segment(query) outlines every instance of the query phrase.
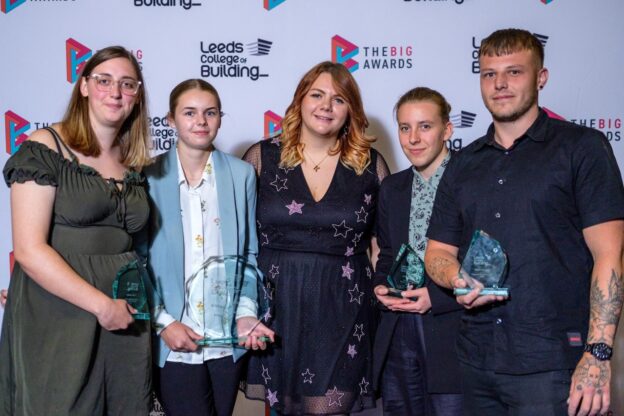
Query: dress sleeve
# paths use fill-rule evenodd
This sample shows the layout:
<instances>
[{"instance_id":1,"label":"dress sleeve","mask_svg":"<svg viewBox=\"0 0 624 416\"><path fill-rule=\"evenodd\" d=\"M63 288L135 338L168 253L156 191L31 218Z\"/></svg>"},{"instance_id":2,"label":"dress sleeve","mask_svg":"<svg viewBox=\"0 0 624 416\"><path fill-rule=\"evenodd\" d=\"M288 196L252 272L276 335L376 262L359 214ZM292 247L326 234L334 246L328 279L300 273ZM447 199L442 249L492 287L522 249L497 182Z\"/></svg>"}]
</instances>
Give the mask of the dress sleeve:
<instances>
[{"instance_id":1,"label":"dress sleeve","mask_svg":"<svg viewBox=\"0 0 624 416\"><path fill-rule=\"evenodd\" d=\"M386 176L390 175L389 167L388 166L385 160L382 155L378 152L377 151L376 164L376 172L379 182L381 183Z\"/></svg>"},{"instance_id":2,"label":"dress sleeve","mask_svg":"<svg viewBox=\"0 0 624 416\"><path fill-rule=\"evenodd\" d=\"M259 176L261 171L261 144L260 142L251 146L245 153L242 159L253 166L257 176Z\"/></svg>"},{"instance_id":3,"label":"dress sleeve","mask_svg":"<svg viewBox=\"0 0 624 416\"><path fill-rule=\"evenodd\" d=\"M3 173L6 184L10 187L14 182L23 183L29 181L35 181L38 185L58 186L58 178L59 164L62 163L62 156L52 150L42 143L26 140L20 147L18 151L9 158L3 170Z\"/></svg>"}]
</instances>

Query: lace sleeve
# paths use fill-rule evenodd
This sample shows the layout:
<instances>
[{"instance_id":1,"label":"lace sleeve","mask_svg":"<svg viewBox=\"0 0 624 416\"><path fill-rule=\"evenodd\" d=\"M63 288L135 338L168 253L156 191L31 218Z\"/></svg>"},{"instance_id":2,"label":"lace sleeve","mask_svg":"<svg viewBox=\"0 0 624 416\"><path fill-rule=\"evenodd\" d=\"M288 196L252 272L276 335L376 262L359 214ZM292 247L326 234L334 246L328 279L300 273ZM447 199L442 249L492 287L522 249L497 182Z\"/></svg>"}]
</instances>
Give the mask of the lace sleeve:
<instances>
[{"instance_id":1,"label":"lace sleeve","mask_svg":"<svg viewBox=\"0 0 624 416\"><path fill-rule=\"evenodd\" d=\"M376 171L379 182L381 183L386 176L390 175L389 167L388 166L385 160L382 155L378 152L377 151L376 166Z\"/></svg>"},{"instance_id":2,"label":"lace sleeve","mask_svg":"<svg viewBox=\"0 0 624 416\"><path fill-rule=\"evenodd\" d=\"M256 143L249 148L245 153L242 159L253 166L256 172L256 175L259 176L261 171L261 143Z\"/></svg>"}]
</instances>

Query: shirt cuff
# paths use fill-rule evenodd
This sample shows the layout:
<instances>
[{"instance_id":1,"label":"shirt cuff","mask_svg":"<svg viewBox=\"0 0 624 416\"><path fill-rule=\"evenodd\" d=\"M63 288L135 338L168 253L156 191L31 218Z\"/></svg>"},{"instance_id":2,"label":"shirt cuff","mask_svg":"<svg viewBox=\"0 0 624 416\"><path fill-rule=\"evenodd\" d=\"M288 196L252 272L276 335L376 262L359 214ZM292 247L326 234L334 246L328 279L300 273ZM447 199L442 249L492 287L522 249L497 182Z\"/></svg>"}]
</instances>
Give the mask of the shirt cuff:
<instances>
[{"instance_id":1,"label":"shirt cuff","mask_svg":"<svg viewBox=\"0 0 624 416\"><path fill-rule=\"evenodd\" d=\"M241 297L239 301L238 307L236 313L236 319L244 317L257 317L257 309L258 311L257 303L251 299L247 297Z\"/></svg>"},{"instance_id":2,"label":"shirt cuff","mask_svg":"<svg viewBox=\"0 0 624 416\"><path fill-rule=\"evenodd\" d=\"M159 335L167 326L176 321L174 317L167 313L166 310L162 309L158 313L154 319L154 323L153 325L156 331L156 334Z\"/></svg>"}]
</instances>

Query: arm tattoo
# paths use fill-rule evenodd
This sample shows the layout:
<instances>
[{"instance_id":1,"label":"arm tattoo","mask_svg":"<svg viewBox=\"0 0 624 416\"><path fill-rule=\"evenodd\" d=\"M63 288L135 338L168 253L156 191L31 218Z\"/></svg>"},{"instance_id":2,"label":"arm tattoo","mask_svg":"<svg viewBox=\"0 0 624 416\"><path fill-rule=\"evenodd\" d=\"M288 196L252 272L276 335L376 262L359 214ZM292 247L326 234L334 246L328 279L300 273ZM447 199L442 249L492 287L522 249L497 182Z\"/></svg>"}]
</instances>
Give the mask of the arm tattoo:
<instances>
[{"instance_id":1,"label":"arm tattoo","mask_svg":"<svg viewBox=\"0 0 624 416\"><path fill-rule=\"evenodd\" d=\"M622 306L624 302L624 282L621 275L619 275L612 269L607 288L607 293L600 287L596 278L592 279L590 291L590 325L589 338L595 342L604 342L613 343L613 335L617 327Z\"/></svg>"},{"instance_id":2,"label":"arm tattoo","mask_svg":"<svg viewBox=\"0 0 624 416\"><path fill-rule=\"evenodd\" d=\"M448 279L444 270L453 264L450 260L442 257L434 257L431 261L426 264L426 268L430 276L435 280L441 282L448 282Z\"/></svg>"}]
</instances>

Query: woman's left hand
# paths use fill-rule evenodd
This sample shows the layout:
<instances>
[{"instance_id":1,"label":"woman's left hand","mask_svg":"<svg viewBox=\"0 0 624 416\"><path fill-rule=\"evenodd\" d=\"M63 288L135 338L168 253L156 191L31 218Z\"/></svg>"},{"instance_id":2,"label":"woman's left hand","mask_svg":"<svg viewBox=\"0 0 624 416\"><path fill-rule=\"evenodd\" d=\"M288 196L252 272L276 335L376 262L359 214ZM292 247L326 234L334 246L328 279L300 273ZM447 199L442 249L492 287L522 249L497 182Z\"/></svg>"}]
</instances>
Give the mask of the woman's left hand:
<instances>
[{"instance_id":1,"label":"woman's left hand","mask_svg":"<svg viewBox=\"0 0 624 416\"><path fill-rule=\"evenodd\" d=\"M239 345L249 349L257 350L258 349L264 350L266 347L266 343L260 339L263 337L268 337L272 343L274 340L274 332L263 324L257 318L249 316L251 317L244 317L237 319L237 331L239 335Z\"/></svg>"},{"instance_id":2,"label":"woman's left hand","mask_svg":"<svg viewBox=\"0 0 624 416\"><path fill-rule=\"evenodd\" d=\"M6 289L2 289L1 291L0 289L0 304L3 308L6 304L7 298L8 293Z\"/></svg>"}]
</instances>

